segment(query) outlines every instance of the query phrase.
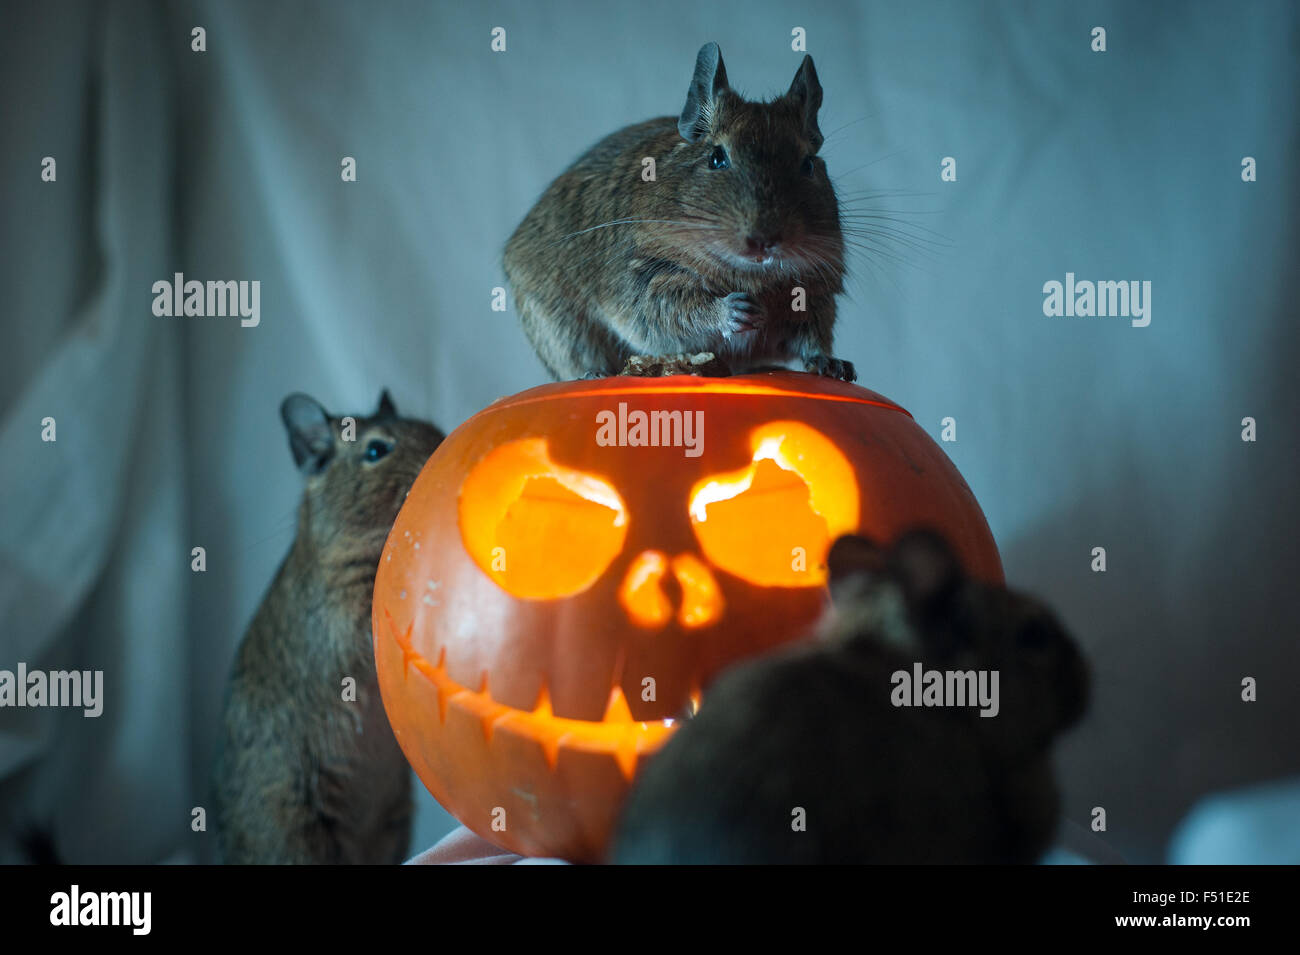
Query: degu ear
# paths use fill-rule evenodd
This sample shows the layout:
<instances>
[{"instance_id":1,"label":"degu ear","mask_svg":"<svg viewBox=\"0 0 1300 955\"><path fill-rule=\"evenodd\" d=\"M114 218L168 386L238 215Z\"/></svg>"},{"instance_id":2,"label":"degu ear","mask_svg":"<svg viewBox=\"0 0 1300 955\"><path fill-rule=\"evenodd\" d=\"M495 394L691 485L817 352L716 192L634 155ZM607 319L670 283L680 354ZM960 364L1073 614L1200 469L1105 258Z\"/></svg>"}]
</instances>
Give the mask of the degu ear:
<instances>
[{"instance_id":1,"label":"degu ear","mask_svg":"<svg viewBox=\"0 0 1300 955\"><path fill-rule=\"evenodd\" d=\"M375 418L382 419L392 419L398 417L397 411L387 388L382 390L377 409L374 415Z\"/></svg>"},{"instance_id":2,"label":"degu ear","mask_svg":"<svg viewBox=\"0 0 1300 955\"><path fill-rule=\"evenodd\" d=\"M817 115L822 102L823 93L811 56L806 54L785 96L795 103L802 112L805 133L815 151L819 150L824 140L817 123Z\"/></svg>"},{"instance_id":3,"label":"degu ear","mask_svg":"<svg viewBox=\"0 0 1300 955\"><path fill-rule=\"evenodd\" d=\"M843 593L846 588L863 586L883 572L887 565L886 555L875 542L865 537L850 534L841 536L834 541L827 556L828 573L832 594Z\"/></svg>"},{"instance_id":4,"label":"degu ear","mask_svg":"<svg viewBox=\"0 0 1300 955\"><path fill-rule=\"evenodd\" d=\"M302 393L295 393L286 398L281 406L281 415L287 431L296 466L304 475L311 476L320 473L329 462L334 453L334 433L328 413L317 401Z\"/></svg>"},{"instance_id":5,"label":"degu ear","mask_svg":"<svg viewBox=\"0 0 1300 955\"><path fill-rule=\"evenodd\" d=\"M909 605L915 608L934 607L955 590L964 577L964 571L945 538L935 531L925 528L919 528L905 532L893 546L890 556L891 571L901 583Z\"/></svg>"},{"instance_id":6,"label":"degu ear","mask_svg":"<svg viewBox=\"0 0 1300 955\"><path fill-rule=\"evenodd\" d=\"M718 97L729 88L726 73L719 46L713 41L704 45L698 53L694 74L678 124L679 133L688 142L697 142L708 130Z\"/></svg>"}]
</instances>

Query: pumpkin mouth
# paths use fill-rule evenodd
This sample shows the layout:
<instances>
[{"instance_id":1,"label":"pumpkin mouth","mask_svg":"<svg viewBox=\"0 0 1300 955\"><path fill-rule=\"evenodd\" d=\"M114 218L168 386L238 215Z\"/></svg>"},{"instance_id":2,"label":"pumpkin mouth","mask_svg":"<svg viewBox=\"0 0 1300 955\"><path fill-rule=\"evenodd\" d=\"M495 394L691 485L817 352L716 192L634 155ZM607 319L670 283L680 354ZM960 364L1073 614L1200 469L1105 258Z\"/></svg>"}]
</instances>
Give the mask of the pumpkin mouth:
<instances>
[{"instance_id":1,"label":"pumpkin mouth","mask_svg":"<svg viewBox=\"0 0 1300 955\"><path fill-rule=\"evenodd\" d=\"M551 770L555 770L561 748L608 755L617 763L625 779L630 782L640 757L655 752L675 730L674 719L639 721L633 718L621 688L613 687L603 720L595 721L554 716L548 691L544 684L532 711L515 708L494 700L489 693L486 675L477 691L458 683L448 675L445 662L446 648L442 648L436 665L414 649L411 638L414 623L408 624L404 634L399 631L386 607L384 613L391 635L401 650L406 674L413 667L432 684L437 694L439 725L445 725L449 707L455 706L476 718L482 727L486 742L490 743L495 732L504 731L539 743ZM699 707L698 693L692 693L692 706Z\"/></svg>"}]
</instances>

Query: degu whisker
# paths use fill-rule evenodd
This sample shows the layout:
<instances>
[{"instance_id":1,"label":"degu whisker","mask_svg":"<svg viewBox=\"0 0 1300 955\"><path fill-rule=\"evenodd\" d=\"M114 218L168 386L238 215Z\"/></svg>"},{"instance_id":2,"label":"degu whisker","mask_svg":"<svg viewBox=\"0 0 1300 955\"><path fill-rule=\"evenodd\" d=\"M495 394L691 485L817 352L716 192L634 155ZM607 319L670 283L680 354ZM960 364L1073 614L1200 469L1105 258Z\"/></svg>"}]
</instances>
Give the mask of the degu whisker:
<instances>
[{"instance_id":1,"label":"degu whisker","mask_svg":"<svg viewBox=\"0 0 1300 955\"><path fill-rule=\"evenodd\" d=\"M631 224L644 224L657 223L687 226L694 228L702 227L700 223L681 220L640 218L630 218L626 218L613 220L570 233L560 237L561 241L598 230L618 225Z\"/></svg>"},{"instance_id":2,"label":"degu whisker","mask_svg":"<svg viewBox=\"0 0 1300 955\"><path fill-rule=\"evenodd\" d=\"M835 181L845 178L879 163L904 154L910 150L905 148L896 151L844 172L838 172L831 178Z\"/></svg>"}]
</instances>

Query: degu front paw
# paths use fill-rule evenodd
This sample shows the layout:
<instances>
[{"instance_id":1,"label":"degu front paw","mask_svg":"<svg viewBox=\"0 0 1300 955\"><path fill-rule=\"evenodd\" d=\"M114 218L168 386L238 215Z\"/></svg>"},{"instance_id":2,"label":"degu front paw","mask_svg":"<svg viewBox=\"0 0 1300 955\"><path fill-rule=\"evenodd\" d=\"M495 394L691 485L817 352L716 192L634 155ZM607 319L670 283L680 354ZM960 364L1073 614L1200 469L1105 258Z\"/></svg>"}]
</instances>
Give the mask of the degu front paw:
<instances>
[{"instance_id":1,"label":"degu front paw","mask_svg":"<svg viewBox=\"0 0 1300 955\"><path fill-rule=\"evenodd\" d=\"M856 372L853 364L849 361L823 355L813 355L804 359L804 365L806 370L812 373L845 381L852 382L856 380Z\"/></svg>"},{"instance_id":2,"label":"degu front paw","mask_svg":"<svg viewBox=\"0 0 1300 955\"><path fill-rule=\"evenodd\" d=\"M722 331L724 338L729 338L734 335L752 332L762 327L765 317L763 308L760 302L748 293L742 292L733 292L720 299L723 322Z\"/></svg>"}]
</instances>

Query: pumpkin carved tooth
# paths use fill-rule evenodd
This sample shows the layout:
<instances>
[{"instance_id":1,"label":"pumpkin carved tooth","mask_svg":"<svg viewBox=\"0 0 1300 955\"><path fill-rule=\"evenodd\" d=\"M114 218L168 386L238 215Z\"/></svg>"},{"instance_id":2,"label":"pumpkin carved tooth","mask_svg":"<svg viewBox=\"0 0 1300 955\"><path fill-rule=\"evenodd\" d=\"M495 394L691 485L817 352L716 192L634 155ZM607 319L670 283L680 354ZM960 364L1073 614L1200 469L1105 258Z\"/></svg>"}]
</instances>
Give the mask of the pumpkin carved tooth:
<instances>
[{"instance_id":1,"label":"pumpkin carved tooth","mask_svg":"<svg viewBox=\"0 0 1300 955\"><path fill-rule=\"evenodd\" d=\"M536 705L531 713L535 720L535 725L543 727L553 723L553 713L550 697L544 682ZM541 746L549 768L554 771L557 763L560 740L559 734L552 732L539 732L536 737Z\"/></svg>"},{"instance_id":2,"label":"pumpkin carved tooth","mask_svg":"<svg viewBox=\"0 0 1300 955\"><path fill-rule=\"evenodd\" d=\"M607 724L612 723L630 723L634 722L632 715L625 696L621 688L616 686L611 691L609 703L606 709L603 722Z\"/></svg>"}]
</instances>

